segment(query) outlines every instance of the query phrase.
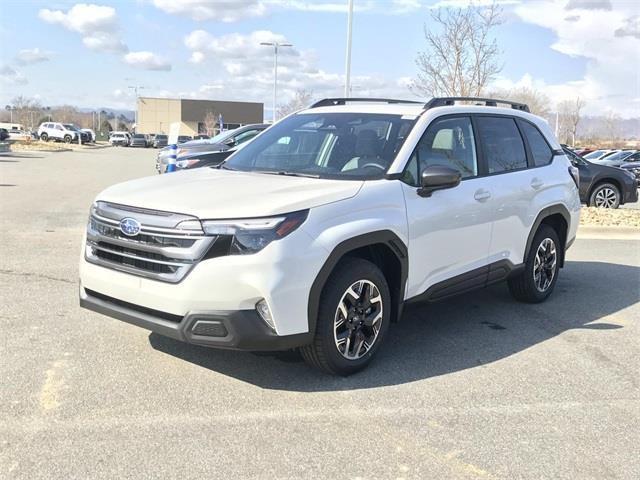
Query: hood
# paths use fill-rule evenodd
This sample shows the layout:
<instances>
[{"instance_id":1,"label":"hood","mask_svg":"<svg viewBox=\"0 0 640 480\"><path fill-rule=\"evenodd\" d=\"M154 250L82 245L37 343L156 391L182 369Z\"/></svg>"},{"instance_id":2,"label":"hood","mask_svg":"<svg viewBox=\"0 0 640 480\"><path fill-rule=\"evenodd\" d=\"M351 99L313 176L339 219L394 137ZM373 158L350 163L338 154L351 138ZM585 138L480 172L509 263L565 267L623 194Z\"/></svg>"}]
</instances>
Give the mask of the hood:
<instances>
[{"instance_id":1,"label":"hood","mask_svg":"<svg viewBox=\"0 0 640 480\"><path fill-rule=\"evenodd\" d=\"M621 168L636 168L640 167L640 161L635 161L633 162L626 162L621 165Z\"/></svg>"},{"instance_id":2,"label":"hood","mask_svg":"<svg viewBox=\"0 0 640 480\"><path fill-rule=\"evenodd\" d=\"M193 215L201 219L223 219L261 217L281 214L314 207L356 196L364 181L319 179L222 170L210 168L201 168L148 177L126 182L112 186L98 195L97 200L148 209Z\"/></svg>"}]
</instances>

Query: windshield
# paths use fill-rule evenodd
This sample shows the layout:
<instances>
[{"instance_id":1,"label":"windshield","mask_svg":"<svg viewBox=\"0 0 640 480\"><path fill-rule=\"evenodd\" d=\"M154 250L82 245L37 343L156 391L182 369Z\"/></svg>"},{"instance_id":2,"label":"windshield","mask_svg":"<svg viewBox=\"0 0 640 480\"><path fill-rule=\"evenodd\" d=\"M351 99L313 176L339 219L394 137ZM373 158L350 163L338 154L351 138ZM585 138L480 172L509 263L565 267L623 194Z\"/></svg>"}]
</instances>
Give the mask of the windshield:
<instances>
[{"instance_id":1,"label":"windshield","mask_svg":"<svg viewBox=\"0 0 640 480\"><path fill-rule=\"evenodd\" d=\"M209 143L219 143L223 141L227 138L233 135L233 133L238 129L233 129L235 130L229 130L221 132L213 137L207 139L208 144Z\"/></svg>"},{"instance_id":2,"label":"windshield","mask_svg":"<svg viewBox=\"0 0 640 480\"><path fill-rule=\"evenodd\" d=\"M616 152L612 154L608 155L606 155L599 160L614 161L621 160L632 154L634 152L626 151L622 151L620 152Z\"/></svg>"},{"instance_id":3,"label":"windshield","mask_svg":"<svg viewBox=\"0 0 640 480\"><path fill-rule=\"evenodd\" d=\"M607 150L596 150L584 156L583 158L587 159L591 159L598 158L603 155L606 151Z\"/></svg>"},{"instance_id":4,"label":"windshield","mask_svg":"<svg viewBox=\"0 0 640 480\"><path fill-rule=\"evenodd\" d=\"M64 127L69 130L75 131L79 131L78 127L72 124L63 124Z\"/></svg>"},{"instance_id":5,"label":"windshield","mask_svg":"<svg viewBox=\"0 0 640 480\"><path fill-rule=\"evenodd\" d=\"M144 139L145 137L145 135L143 134L135 134L133 137L137 139Z\"/></svg>"},{"instance_id":6,"label":"windshield","mask_svg":"<svg viewBox=\"0 0 640 480\"><path fill-rule=\"evenodd\" d=\"M300 114L289 117L271 127L230 157L223 168L272 173L310 175L325 178L348 179L374 179L383 177L415 123L415 117L386 114L356 113L319 113L315 114Z\"/></svg>"}]
</instances>

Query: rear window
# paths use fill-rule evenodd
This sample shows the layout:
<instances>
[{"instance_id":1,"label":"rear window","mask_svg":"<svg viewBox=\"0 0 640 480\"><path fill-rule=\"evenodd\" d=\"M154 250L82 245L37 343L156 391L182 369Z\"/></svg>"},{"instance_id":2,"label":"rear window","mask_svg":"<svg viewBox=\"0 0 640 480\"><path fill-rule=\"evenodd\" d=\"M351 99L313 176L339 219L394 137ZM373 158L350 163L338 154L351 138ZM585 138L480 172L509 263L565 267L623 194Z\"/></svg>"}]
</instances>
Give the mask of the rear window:
<instances>
[{"instance_id":1,"label":"rear window","mask_svg":"<svg viewBox=\"0 0 640 480\"><path fill-rule=\"evenodd\" d=\"M489 174L527 168L527 163L525 150L522 138L515 122L512 118L488 117L478 117L477 121L478 127L478 135L482 142L484 155L486 159Z\"/></svg>"},{"instance_id":2,"label":"rear window","mask_svg":"<svg viewBox=\"0 0 640 480\"><path fill-rule=\"evenodd\" d=\"M536 127L529 123L524 121L518 121L519 124L526 138L529 145L535 166L541 166L548 165L551 161L553 157L553 154L551 149L541 133Z\"/></svg>"}]
</instances>

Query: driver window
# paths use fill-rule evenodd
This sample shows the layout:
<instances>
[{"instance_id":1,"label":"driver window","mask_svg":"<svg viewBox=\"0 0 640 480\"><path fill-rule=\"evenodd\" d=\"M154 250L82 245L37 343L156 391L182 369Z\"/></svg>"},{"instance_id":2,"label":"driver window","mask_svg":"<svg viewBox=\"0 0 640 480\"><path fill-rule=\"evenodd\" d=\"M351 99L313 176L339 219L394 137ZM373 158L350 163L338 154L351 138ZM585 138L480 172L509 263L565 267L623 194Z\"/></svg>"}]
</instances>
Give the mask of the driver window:
<instances>
[{"instance_id":1,"label":"driver window","mask_svg":"<svg viewBox=\"0 0 640 480\"><path fill-rule=\"evenodd\" d=\"M446 166L459 171L463 178L476 177L478 173L477 158L473 130L470 118L466 117L449 117L433 121L429 126L419 142L405 170L405 181L413 185L418 185L420 173L429 166Z\"/></svg>"}]
</instances>

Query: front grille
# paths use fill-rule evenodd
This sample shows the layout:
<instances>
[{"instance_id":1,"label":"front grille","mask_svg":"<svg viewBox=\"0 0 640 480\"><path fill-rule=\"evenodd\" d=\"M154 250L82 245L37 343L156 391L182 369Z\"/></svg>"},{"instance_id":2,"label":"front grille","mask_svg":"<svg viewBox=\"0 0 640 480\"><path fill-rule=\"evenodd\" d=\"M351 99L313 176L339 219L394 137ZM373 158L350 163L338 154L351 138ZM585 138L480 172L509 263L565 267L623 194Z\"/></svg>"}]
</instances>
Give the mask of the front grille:
<instances>
[{"instance_id":1,"label":"front grille","mask_svg":"<svg viewBox=\"0 0 640 480\"><path fill-rule=\"evenodd\" d=\"M204 235L202 231L181 229L176 227L182 222L198 220L194 217L167 212L155 212L151 210L99 202L97 208L93 209L88 223L85 256L88 262L116 270L165 282L176 283L180 281L186 276L196 263L202 259L216 242L217 237ZM140 233L134 236L127 236L120 229L119 224L121 219L126 217L135 218L141 224Z\"/></svg>"}]
</instances>

